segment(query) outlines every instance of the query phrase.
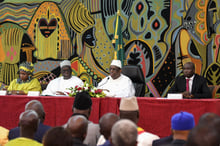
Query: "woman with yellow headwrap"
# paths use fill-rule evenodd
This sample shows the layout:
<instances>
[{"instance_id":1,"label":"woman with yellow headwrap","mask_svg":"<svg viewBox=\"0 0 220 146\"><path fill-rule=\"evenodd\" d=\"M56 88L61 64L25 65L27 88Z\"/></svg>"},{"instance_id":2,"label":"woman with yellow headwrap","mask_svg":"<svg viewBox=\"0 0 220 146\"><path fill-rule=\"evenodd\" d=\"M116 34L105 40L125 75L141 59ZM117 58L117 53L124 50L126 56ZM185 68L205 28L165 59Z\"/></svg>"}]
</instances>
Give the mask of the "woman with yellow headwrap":
<instances>
[{"instance_id":1,"label":"woman with yellow headwrap","mask_svg":"<svg viewBox=\"0 0 220 146\"><path fill-rule=\"evenodd\" d=\"M11 94L16 94L20 95L27 94L29 90L30 91L40 91L41 93L41 86L38 80L38 79L32 77L33 75L34 68L32 63L28 62L25 62L20 64L18 72L19 76L19 78L13 80L10 84L8 88L9 93L11 90Z\"/></svg>"}]
</instances>

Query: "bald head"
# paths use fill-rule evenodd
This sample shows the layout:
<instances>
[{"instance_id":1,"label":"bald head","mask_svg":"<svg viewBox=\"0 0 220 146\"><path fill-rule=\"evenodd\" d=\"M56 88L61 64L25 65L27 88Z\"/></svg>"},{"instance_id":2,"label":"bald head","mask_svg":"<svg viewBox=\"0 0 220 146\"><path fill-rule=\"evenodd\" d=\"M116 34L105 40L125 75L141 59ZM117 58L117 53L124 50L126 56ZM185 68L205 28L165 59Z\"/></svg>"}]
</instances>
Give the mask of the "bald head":
<instances>
[{"instance_id":1,"label":"bald head","mask_svg":"<svg viewBox=\"0 0 220 146\"><path fill-rule=\"evenodd\" d=\"M114 124L115 123L119 120L119 116L113 113L108 113L104 115L100 118L99 124L100 126L100 132L103 136L104 134L105 139L109 139L110 135L111 135L111 131L112 127Z\"/></svg>"},{"instance_id":2,"label":"bald head","mask_svg":"<svg viewBox=\"0 0 220 146\"><path fill-rule=\"evenodd\" d=\"M187 62L183 65L186 66L184 65L191 66L192 69L195 69L195 64L192 62Z\"/></svg>"},{"instance_id":3,"label":"bald head","mask_svg":"<svg viewBox=\"0 0 220 146\"><path fill-rule=\"evenodd\" d=\"M26 111L20 114L19 121L21 136L24 137L29 137L33 138L34 133L36 132L38 127L39 121L38 115L35 111L31 110L26 110Z\"/></svg>"},{"instance_id":4,"label":"bald head","mask_svg":"<svg viewBox=\"0 0 220 146\"><path fill-rule=\"evenodd\" d=\"M67 123L67 128L66 126L67 130L69 130L71 133L72 137L81 138L79 139L84 140L86 136L87 132L88 125L88 121L84 116L80 115L74 115L76 116L72 116L71 119L70 117Z\"/></svg>"},{"instance_id":5,"label":"bald head","mask_svg":"<svg viewBox=\"0 0 220 146\"><path fill-rule=\"evenodd\" d=\"M43 106L38 100L32 100L28 102L25 106L25 110L34 110L38 115L41 123L43 123L45 119L45 114Z\"/></svg>"},{"instance_id":6,"label":"bald head","mask_svg":"<svg viewBox=\"0 0 220 146\"><path fill-rule=\"evenodd\" d=\"M135 124L132 121L125 119L121 120L120 120L113 125L111 133L111 137L113 146L136 146L137 142L137 128Z\"/></svg>"}]
</instances>

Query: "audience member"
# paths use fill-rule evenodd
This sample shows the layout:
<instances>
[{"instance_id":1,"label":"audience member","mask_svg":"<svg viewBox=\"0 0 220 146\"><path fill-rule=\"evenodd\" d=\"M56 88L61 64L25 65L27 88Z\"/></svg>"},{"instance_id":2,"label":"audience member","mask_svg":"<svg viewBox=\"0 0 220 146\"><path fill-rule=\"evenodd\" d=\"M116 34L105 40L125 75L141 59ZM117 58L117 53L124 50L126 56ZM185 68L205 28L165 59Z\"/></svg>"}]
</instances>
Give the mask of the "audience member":
<instances>
[{"instance_id":1,"label":"audience member","mask_svg":"<svg viewBox=\"0 0 220 146\"><path fill-rule=\"evenodd\" d=\"M33 74L34 68L33 64L29 62L24 62L20 64L18 72L19 76L19 78L13 80L10 84L7 90L8 90L8 94L14 94L23 95L28 93L28 91L40 91L41 93L41 86L39 80L35 78L33 78Z\"/></svg>"},{"instance_id":2,"label":"audience member","mask_svg":"<svg viewBox=\"0 0 220 146\"><path fill-rule=\"evenodd\" d=\"M97 144L97 145L104 146L111 146L111 144L109 140L111 135L111 131L112 127L114 124L115 123L119 120L119 116L113 113L108 113L104 115L100 118L99 123L100 129L100 133L103 135L101 135Z\"/></svg>"},{"instance_id":3,"label":"audience member","mask_svg":"<svg viewBox=\"0 0 220 146\"><path fill-rule=\"evenodd\" d=\"M194 63L190 62L188 62L184 64L183 69L183 73L184 75L177 77L174 84L170 89L168 92L169 93L182 93L183 97L186 98L212 98L212 96L210 90L207 85L206 79L203 77L197 74L195 74L195 67Z\"/></svg>"},{"instance_id":4,"label":"audience member","mask_svg":"<svg viewBox=\"0 0 220 146\"><path fill-rule=\"evenodd\" d=\"M25 106L25 111L28 110L33 110L37 113L40 120L40 122L37 130L34 136L34 139L41 143L42 143L42 139L47 130L48 130L52 127L43 124L43 123L45 119L45 114L43 106L38 100L32 100L28 102ZM18 127L11 129L9 132L9 137L8 135L9 140L16 138L20 136L20 127Z\"/></svg>"},{"instance_id":5,"label":"audience member","mask_svg":"<svg viewBox=\"0 0 220 146\"><path fill-rule=\"evenodd\" d=\"M72 110L73 111L73 115L71 116L80 115L84 115L88 120L92 109L92 101L90 96L89 93L84 91L85 92L81 92L77 94L76 94ZM100 136L100 134L99 129L100 129L98 124L94 124L93 122L89 121L88 122L88 126L87 135L83 143L88 145L91 146L96 146L98 140Z\"/></svg>"},{"instance_id":6,"label":"audience member","mask_svg":"<svg viewBox=\"0 0 220 146\"><path fill-rule=\"evenodd\" d=\"M185 146L219 146L220 144L220 136L219 132L212 127L208 126L204 124L200 124L198 125L194 128L192 130L189 134L188 138L186 142Z\"/></svg>"},{"instance_id":7,"label":"audience member","mask_svg":"<svg viewBox=\"0 0 220 146\"><path fill-rule=\"evenodd\" d=\"M113 125L111 133L111 142L113 146L136 146L137 144L137 127L132 121L125 119L123 119L118 121Z\"/></svg>"},{"instance_id":8,"label":"audience member","mask_svg":"<svg viewBox=\"0 0 220 146\"><path fill-rule=\"evenodd\" d=\"M76 115L72 117L68 120L66 129L69 130L73 138L73 145L76 146L88 146L85 144L83 144L83 142L87 134L88 125L88 121L85 116L80 115Z\"/></svg>"},{"instance_id":9,"label":"audience member","mask_svg":"<svg viewBox=\"0 0 220 146\"><path fill-rule=\"evenodd\" d=\"M200 118L198 124L190 133L187 140L186 145L187 146L219 146L220 144L220 117L217 115L213 113L204 113Z\"/></svg>"},{"instance_id":10,"label":"audience member","mask_svg":"<svg viewBox=\"0 0 220 146\"><path fill-rule=\"evenodd\" d=\"M42 146L42 144L34 140L34 133L37 131L38 125L40 121L38 117L38 115L35 111L31 110L27 110L22 113L21 113L19 118L20 132L20 137L14 139L9 141L5 146Z\"/></svg>"},{"instance_id":11,"label":"audience member","mask_svg":"<svg viewBox=\"0 0 220 146\"><path fill-rule=\"evenodd\" d=\"M173 136L173 141L171 143L172 146L183 146L185 144L190 131L194 128L195 124L194 117L191 113L185 112L181 112L173 115L171 119L171 125Z\"/></svg>"},{"instance_id":12,"label":"audience member","mask_svg":"<svg viewBox=\"0 0 220 146\"><path fill-rule=\"evenodd\" d=\"M83 83L83 81L79 78L76 76L72 76L71 62L67 60L65 60L60 63L61 72L62 76L55 79L49 82L48 86L47 86L46 90L43 91L42 95L64 95L68 96L68 93L70 93L69 87L75 87L77 85L82 85Z\"/></svg>"},{"instance_id":13,"label":"audience member","mask_svg":"<svg viewBox=\"0 0 220 146\"><path fill-rule=\"evenodd\" d=\"M213 121L214 122L210 122L210 126L212 126L220 135L220 117L216 117Z\"/></svg>"},{"instance_id":14,"label":"audience member","mask_svg":"<svg viewBox=\"0 0 220 146\"><path fill-rule=\"evenodd\" d=\"M66 130L62 127L54 127L47 131L43 139L43 146L73 146L73 142L72 137L69 131Z\"/></svg>"},{"instance_id":15,"label":"audience member","mask_svg":"<svg viewBox=\"0 0 220 146\"><path fill-rule=\"evenodd\" d=\"M199 119L198 124L203 124L204 123L206 125L212 125L215 119L216 119L220 118L220 116L216 115L218 114L212 113L206 113L202 115Z\"/></svg>"},{"instance_id":16,"label":"audience member","mask_svg":"<svg viewBox=\"0 0 220 146\"><path fill-rule=\"evenodd\" d=\"M109 71L110 71L110 76L105 77L100 83L99 83L97 88L102 89L106 94L106 96L113 97L127 97L134 96L135 94L135 90L132 82L129 77L125 76L126 75L121 74L121 67L122 69L121 61L119 60L112 60Z\"/></svg>"},{"instance_id":17,"label":"audience member","mask_svg":"<svg viewBox=\"0 0 220 146\"><path fill-rule=\"evenodd\" d=\"M130 97L128 98L122 98L120 104L119 111L120 109L120 119L128 119L132 121L136 124L138 123L139 117L139 108L136 97ZM138 146L151 146L154 139L155 140L160 138L158 136L148 132L146 132L140 127L137 128L138 132L138 137L137 142L138 140Z\"/></svg>"},{"instance_id":18,"label":"audience member","mask_svg":"<svg viewBox=\"0 0 220 146\"><path fill-rule=\"evenodd\" d=\"M8 136L9 130L1 126L0 127L0 146L4 146L8 141Z\"/></svg>"}]
</instances>

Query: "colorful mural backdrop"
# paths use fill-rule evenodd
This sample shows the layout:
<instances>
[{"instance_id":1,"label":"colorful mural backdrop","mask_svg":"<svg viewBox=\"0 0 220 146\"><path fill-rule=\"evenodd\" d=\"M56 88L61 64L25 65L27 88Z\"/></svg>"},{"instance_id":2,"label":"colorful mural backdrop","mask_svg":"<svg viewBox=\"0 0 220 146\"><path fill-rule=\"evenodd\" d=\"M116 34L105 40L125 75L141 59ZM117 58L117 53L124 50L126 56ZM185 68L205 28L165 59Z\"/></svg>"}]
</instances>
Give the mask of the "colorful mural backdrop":
<instances>
[{"instance_id":1,"label":"colorful mural backdrop","mask_svg":"<svg viewBox=\"0 0 220 146\"><path fill-rule=\"evenodd\" d=\"M139 65L142 69L145 77L146 85L146 95L151 97L166 96L168 90L172 84L175 77L181 75L183 64L188 61L194 62L196 66L196 72L206 78L209 85L220 85L220 0L125 0L52 0L48 1L40 0L22 0L18 1L14 0L0 0L0 84L2 89L5 86L9 85L10 81L17 77L18 65L25 60L34 63L35 67L34 76L38 78L44 88L50 80L60 76L60 71L59 64L62 60L67 59L71 61L72 65L73 74L78 76L85 81L95 85L103 78L108 75L110 62L114 57L114 46L112 43L114 36L117 12L120 11L123 42L123 46L125 54L125 64ZM217 94L220 93L217 89Z\"/></svg>"}]
</instances>

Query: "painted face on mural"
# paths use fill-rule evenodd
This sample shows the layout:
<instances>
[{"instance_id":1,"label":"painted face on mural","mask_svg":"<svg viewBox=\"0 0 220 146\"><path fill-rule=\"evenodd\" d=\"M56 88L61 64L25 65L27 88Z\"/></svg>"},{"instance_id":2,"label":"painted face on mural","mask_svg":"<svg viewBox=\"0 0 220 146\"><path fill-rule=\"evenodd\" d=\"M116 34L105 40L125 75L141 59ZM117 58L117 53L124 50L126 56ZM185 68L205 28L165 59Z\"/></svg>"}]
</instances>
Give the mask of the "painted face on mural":
<instances>
[{"instance_id":1,"label":"painted face on mural","mask_svg":"<svg viewBox=\"0 0 220 146\"><path fill-rule=\"evenodd\" d=\"M93 27L91 28L86 31L85 32L82 37L83 44L84 43L86 43L84 44L90 48L94 48L96 45L95 29L95 28L96 27Z\"/></svg>"},{"instance_id":2,"label":"painted face on mural","mask_svg":"<svg viewBox=\"0 0 220 146\"><path fill-rule=\"evenodd\" d=\"M168 52L168 44L164 40L164 34L168 25L169 19L169 15L167 15L165 19L165 14L168 14L169 10L168 8L164 6L164 2L159 1L141 0L135 0L133 3L130 11L132 12L129 18L128 23L128 31L131 38L129 42L128 41L124 47L126 50L125 54L128 61L127 64L141 65L145 76L147 81L151 79L153 75L157 74L160 68L160 64L164 62L166 58L165 57ZM160 9L157 8L160 7Z\"/></svg>"}]
</instances>

